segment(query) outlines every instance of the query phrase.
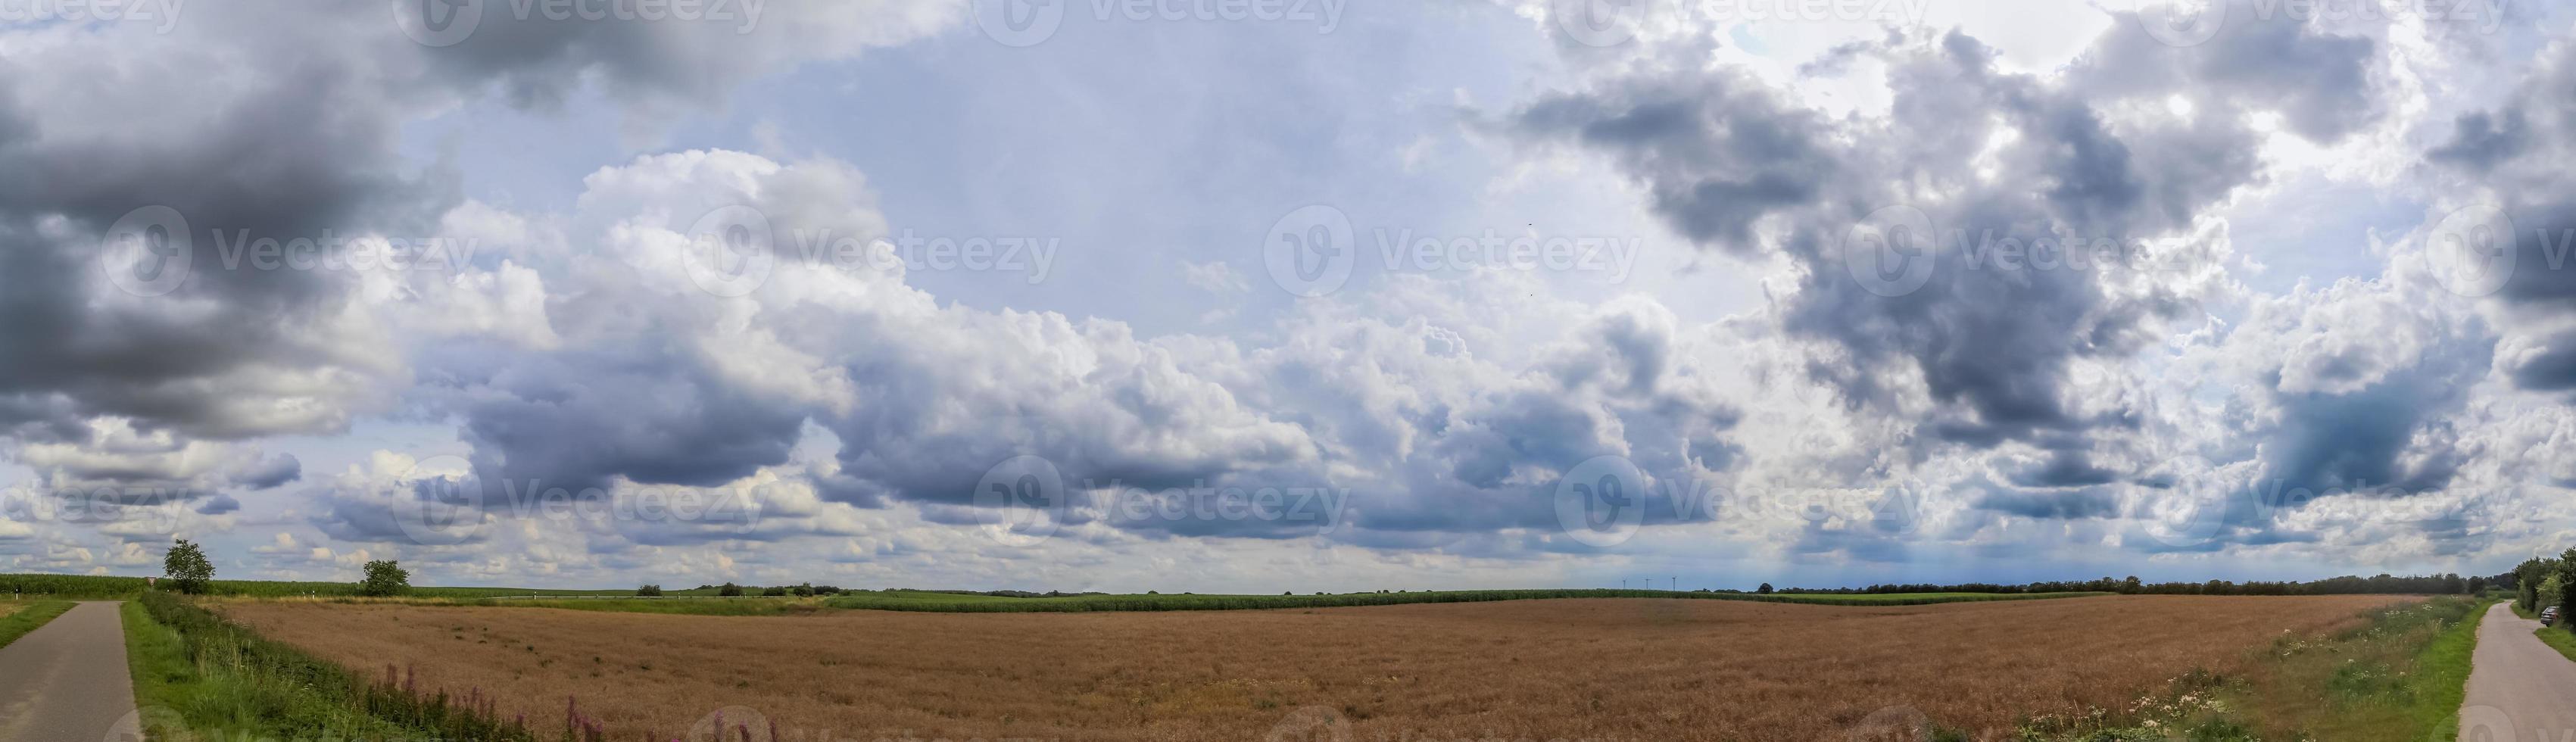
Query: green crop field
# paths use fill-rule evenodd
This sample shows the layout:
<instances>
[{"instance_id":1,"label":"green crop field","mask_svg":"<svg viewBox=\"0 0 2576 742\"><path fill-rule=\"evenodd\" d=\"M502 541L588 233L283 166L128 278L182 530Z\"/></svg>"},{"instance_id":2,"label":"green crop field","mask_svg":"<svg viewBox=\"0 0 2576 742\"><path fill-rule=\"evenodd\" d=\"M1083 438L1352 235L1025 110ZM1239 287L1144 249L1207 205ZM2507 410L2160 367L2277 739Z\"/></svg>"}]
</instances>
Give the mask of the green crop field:
<instances>
[{"instance_id":1,"label":"green crop field","mask_svg":"<svg viewBox=\"0 0 2576 742\"><path fill-rule=\"evenodd\" d=\"M0 599L15 594L32 597L81 598L114 598L138 596L146 589L147 581L141 577L28 574L0 574ZM356 582L302 582L215 580L210 582L208 594L222 596L271 597L342 597L357 595ZM633 590L577 590L465 587L415 587L410 594L422 597L471 598L536 595L563 596L592 595L631 595Z\"/></svg>"},{"instance_id":2,"label":"green crop field","mask_svg":"<svg viewBox=\"0 0 2576 742\"><path fill-rule=\"evenodd\" d=\"M857 592L826 599L823 604L834 608L943 612L1068 612L1275 609L1576 598L1628 598L1695 599L1880 606L2079 597L2103 593L1978 594L1974 593L1825 594L1767 594L1597 589L1430 591L1309 595L1195 595L1191 594L1089 595L1020 598L911 591Z\"/></svg>"}]
</instances>

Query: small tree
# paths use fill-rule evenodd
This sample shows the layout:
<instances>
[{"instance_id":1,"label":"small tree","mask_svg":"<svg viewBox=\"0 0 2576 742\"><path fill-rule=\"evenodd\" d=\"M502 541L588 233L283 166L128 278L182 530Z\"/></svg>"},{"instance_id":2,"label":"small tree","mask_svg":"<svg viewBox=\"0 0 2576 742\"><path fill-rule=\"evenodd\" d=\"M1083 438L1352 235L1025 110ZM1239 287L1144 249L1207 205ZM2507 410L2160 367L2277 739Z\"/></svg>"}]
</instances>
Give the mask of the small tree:
<instances>
[{"instance_id":1,"label":"small tree","mask_svg":"<svg viewBox=\"0 0 2576 742\"><path fill-rule=\"evenodd\" d=\"M2560 606L2558 627L2576 627L2576 621L2569 620L2569 616L2576 616L2576 600L2568 597L2568 593L2576 593L2576 590L2566 589L2571 585L2576 585L2576 548L2569 548L2558 561L2558 573L2552 577L2561 585L2560 595L2554 604Z\"/></svg>"},{"instance_id":2,"label":"small tree","mask_svg":"<svg viewBox=\"0 0 2576 742\"><path fill-rule=\"evenodd\" d=\"M188 594L200 594L206 592L215 570L198 544L179 538L165 556L165 577L177 591Z\"/></svg>"},{"instance_id":3,"label":"small tree","mask_svg":"<svg viewBox=\"0 0 2576 742\"><path fill-rule=\"evenodd\" d=\"M777 586L765 587L761 594L765 597L782 597L788 595L788 588Z\"/></svg>"},{"instance_id":4,"label":"small tree","mask_svg":"<svg viewBox=\"0 0 2576 742\"><path fill-rule=\"evenodd\" d=\"M810 582L803 583L791 589L796 596L803 597L810 597L816 594L816 588Z\"/></svg>"},{"instance_id":5,"label":"small tree","mask_svg":"<svg viewBox=\"0 0 2576 742\"><path fill-rule=\"evenodd\" d=\"M722 597L738 597L742 595L743 591L742 587L734 583L728 582L718 587L718 595Z\"/></svg>"},{"instance_id":6,"label":"small tree","mask_svg":"<svg viewBox=\"0 0 2576 742\"><path fill-rule=\"evenodd\" d=\"M405 594L409 591L408 572L399 567L396 560L375 560L364 564L364 576L358 588L359 596L387 597Z\"/></svg>"},{"instance_id":7,"label":"small tree","mask_svg":"<svg viewBox=\"0 0 2576 742\"><path fill-rule=\"evenodd\" d=\"M1774 586L1767 582L1759 585L1756 593L1766 595L1774 593Z\"/></svg>"},{"instance_id":8,"label":"small tree","mask_svg":"<svg viewBox=\"0 0 2576 742\"><path fill-rule=\"evenodd\" d=\"M636 591L635 595L641 597L659 597L663 595L663 590L658 584L646 584L640 586Z\"/></svg>"}]
</instances>

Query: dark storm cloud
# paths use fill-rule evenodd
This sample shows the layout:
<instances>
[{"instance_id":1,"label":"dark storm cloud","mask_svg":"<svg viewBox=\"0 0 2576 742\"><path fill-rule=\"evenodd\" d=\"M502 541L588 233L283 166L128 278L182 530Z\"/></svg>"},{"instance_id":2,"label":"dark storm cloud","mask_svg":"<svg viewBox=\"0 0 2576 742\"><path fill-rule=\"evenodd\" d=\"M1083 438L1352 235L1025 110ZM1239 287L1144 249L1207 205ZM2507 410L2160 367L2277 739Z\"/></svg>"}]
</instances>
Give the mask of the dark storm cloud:
<instances>
[{"instance_id":1,"label":"dark storm cloud","mask_svg":"<svg viewBox=\"0 0 2576 742\"><path fill-rule=\"evenodd\" d=\"M2576 334L2563 329L2576 315L2576 181L2565 164L2576 155L2576 96L2567 92L2576 85L2576 45L2562 40L2550 45L2514 94L2495 110L2470 112L2457 118L2446 141L2425 152L2428 163L2484 194L2468 201L2496 204L2513 230L2506 238L2488 244L2499 249L2496 259L2509 270L2493 295L2512 309L2505 330L2518 336L2512 353L2500 357L2504 370L2520 388L2552 392L2576 387ZM2429 244L2437 259L2447 245ZM2433 241L2451 238L2437 229Z\"/></svg>"},{"instance_id":2,"label":"dark storm cloud","mask_svg":"<svg viewBox=\"0 0 2576 742\"><path fill-rule=\"evenodd\" d=\"M245 467L231 474L232 481L239 486L256 490L275 488L300 479L302 475L300 462L294 455L281 453Z\"/></svg>"},{"instance_id":3,"label":"dark storm cloud","mask_svg":"<svg viewBox=\"0 0 2576 742\"><path fill-rule=\"evenodd\" d=\"M696 359L647 349L631 355L601 350L524 359L486 388L504 394L467 407L463 437L474 444L477 474L486 482L506 482L513 492L538 493L558 487L574 492L607 489L619 475L643 484L717 486L786 460L808 411L750 395L699 367Z\"/></svg>"},{"instance_id":4,"label":"dark storm cloud","mask_svg":"<svg viewBox=\"0 0 2576 742\"><path fill-rule=\"evenodd\" d=\"M717 102L726 88L787 61L841 54L915 35L947 19L899 4L835 3L790 7L743 23L520 20L507 3L489 3L465 44L439 49L408 39L382 2L246 2L194 12L163 30L115 23L53 30L85 37L77 44L25 44L0 62L0 182L0 365L0 432L43 439L73 438L81 420L105 415L129 419L136 428L223 439L343 429L354 415L389 402L367 382L400 380L404 360L392 340L347 323L360 316L350 271L279 269L240 259L224 242L317 240L326 254L340 247L331 238L433 235L441 215L460 202L456 174L439 163L418 163L401 151L403 126L502 88L517 105L551 105L586 83L598 82L613 100L642 109ZM531 408L494 404L475 436L531 450L499 473L556 476L587 485L612 470L646 481L698 482L740 470L737 461L775 460L773 415L714 395L684 395L630 423L586 428ZM109 275L120 267L102 260L102 241L120 220L151 207L185 222L165 244L185 257L184 280L131 296ZM573 395L563 400L602 414L623 402ZM669 393L668 386L620 391Z\"/></svg>"},{"instance_id":5,"label":"dark storm cloud","mask_svg":"<svg viewBox=\"0 0 2576 742\"><path fill-rule=\"evenodd\" d=\"M1604 153L1649 190L1655 211L1678 231L1714 249L1747 254L1774 245L1803 266L1800 290L1779 300L1785 328L1842 349L1811 359L1810 372L1842 389L1855 405L1897 407L1896 364L1910 366L1942 409L1927 429L1942 438L1977 446L2075 433L2125 416L2095 419L2069 409L2066 368L2077 357L2122 355L2137 347L2151 321L2188 310L2188 302L2167 293L2114 297L2089 270L2011 270L1962 264L1965 246L1948 239L1935 248L1938 266L1920 288L1888 296L1858 283L1842 263L1841 242L1854 226L1885 206L1919 209L1941 235L1965 235L1970 244L1992 239L2101 238L2124 241L2171 233L2255 175L2255 135L2222 110L2183 120L2112 125L2085 89L1995 70L1992 50L1962 34L1848 47L1887 59L1895 96L1888 123L1834 121L1796 108L1743 75L1694 67L1599 82L1584 90L1550 95L1518 111L1509 124L1527 137L1564 142ZM2157 46L2158 75L2126 80L2128 95L2196 94L2196 71L2228 75L2250 101L2301 108L2306 130L2325 138L2349 131L2305 110L2349 104L2368 89L2355 65L2370 45L2298 31L2251 30L2247 41L2196 51ZM2250 73L2232 65L2257 62L2251 47L2282 45L2276 62L2332 62L2332 92L2286 98L2266 92L2285 72ZM1998 132L2018 134L1995 161L2003 173L1980 180L1975 156ZM2114 33L2088 57L2104 64L2147 52Z\"/></svg>"},{"instance_id":6,"label":"dark storm cloud","mask_svg":"<svg viewBox=\"0 0 2576 742\"><path fill-rule=\"evenodd\" d=\"M2120 508L2116 498L2106 491L2095 489L2044 491L2017 490L2006 488L1989 488L1973 505L1979 509L2031 518L2068 520L2106 518L2119 514Z\"/></svg>"},{"instance_id":7,"label":"dark storm cloud","mask_svg":"<svg viewBox=\"0 0 2576 742\"><path fill-rule=\"evenodd\" d=\"M2054 451L2045 462L2016 469L2007 474L2009 481L2016 486L2027 488L2051 488L2078 487L2107 484L2117 480L2120 476L2117 472L2095 465L2084 452L2071 450Z\"/></svg>"},{"instance_id":8,"label":"dark storm cloud","mask_svg":"<svg viewBox=\"0 0 2576 742\"><path fill-rule=\"evenodd\" d=\"M2546 350L2536 355L2521 360L2510 370L2512 377L2521 388L2544 391L2565 391L2576 388L2576 333L2555 335L2544 341Z\"/></svg>"}]
</instances>

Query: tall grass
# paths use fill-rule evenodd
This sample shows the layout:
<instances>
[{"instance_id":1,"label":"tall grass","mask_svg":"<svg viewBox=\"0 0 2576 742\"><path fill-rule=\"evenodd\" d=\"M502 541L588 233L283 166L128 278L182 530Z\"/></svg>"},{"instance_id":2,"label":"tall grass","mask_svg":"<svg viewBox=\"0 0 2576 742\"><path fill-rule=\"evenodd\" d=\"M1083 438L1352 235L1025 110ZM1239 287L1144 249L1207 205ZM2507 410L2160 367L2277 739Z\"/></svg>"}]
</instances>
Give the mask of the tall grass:
<instances>
[{"instance_id":1,"label":"tall grass","mask_svg":"<svg viewBox=\"0 0 2576 742\"><path fill-rule=\"evenodd\" d=\"M1978 593L1805 595L1598 589L1563 589L1555 590L1489 590L1309 595L1081 595L1054 597L998 598L990 596L919 592L855 593L823 601L824 605L837 608L938 612L1060 612L1284 609L1573 598L1637 598L1726 600L1755 602L1887 606L2078 597L2103 593L1983 594Z\"/></svg>"},{"instance_id":2,"label":"tall grass","mask_svg":"<svg viewBox=\"0 0 2576 742\"><path fill-rule=\"evenodd\" d=\"M138 706L152 710L142 716L155 739L187 738L173 731L214 738L383 740L392 739L443 739L533 742L539 738L519 723L498 720L492 701L475 688L458 695L445 689L422 690L390 668L383 682L369 682L284 644L268 640L167 592L151 591L123 607Z\"/></svg>"},{"instance_id":3,"label":"tall grass","mask_svg":"<svg viewBox=\"0 0 2576 742\"><path fill-rule=\"evenodd\" d=\"M85 599L133 598L146 592L148 583L144 577L37 574L0 574L0 599L14 593L22 596ZM208 594L224 596L269 597L313 596L332 597L356 596L359 590L356 582L313 582L214 580L209 583ZM474 598L535 595L558 596L631 594L629 590L571 590L471 587L417 587L410 594L423 597Z\"/></svg>"},{"instance_id":4,"label":"tall grass","mask_svg":"<svg viewBox=\"0 0 2576 742\"><path fill-rule=\"evenodd\" d=\"M2186 740L2204 742L2270 740L2405 741L2453 739L2483 608L2493 601L2456 597L2442 598L2372 610L2354 628L2334 633L2282 636L2231 676L2204 669L2176 678L2166 692L2140 699L2129 708L2097 709L2088 714L2036 719L2021 732L2026 742L2120 742L2130 740Z\"/></svg>"}]
</instances>

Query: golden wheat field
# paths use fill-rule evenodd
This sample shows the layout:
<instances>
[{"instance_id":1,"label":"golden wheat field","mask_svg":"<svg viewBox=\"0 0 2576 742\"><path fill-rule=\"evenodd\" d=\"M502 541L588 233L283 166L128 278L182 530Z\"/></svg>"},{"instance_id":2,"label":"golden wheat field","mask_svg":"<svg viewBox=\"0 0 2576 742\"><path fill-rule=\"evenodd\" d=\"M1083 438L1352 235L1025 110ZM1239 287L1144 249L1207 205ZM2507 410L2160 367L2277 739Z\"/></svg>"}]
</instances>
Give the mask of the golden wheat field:
<instances>
[{"instance_id":1,"label":"golden wheat field","mask_svg":"<svg viewBox=\"0 0 2576 742\"><path fill-rule=\"evenodd\" d=\"M714 617L537 609L253 602L222 606L231 618L376 678L396 666L420 689L501 696L503 717L524 713L534 728L560 728L569 702L608 725L611 739L709 739L715 713L725 711L726 740L815 740L939 739L1760 740L1855 739L1854 729L1917 715L1991 739L2030 715L2124 705L2194 668L2232 668L2285 632L2304 634L2355 624L2361 611L2403 598L2134 596L1900 607L1862 607L1648 599L1588 599L1268 611L1053 614L952 614L855 611L780 617Z\"/></svg>"}]
</instances>

